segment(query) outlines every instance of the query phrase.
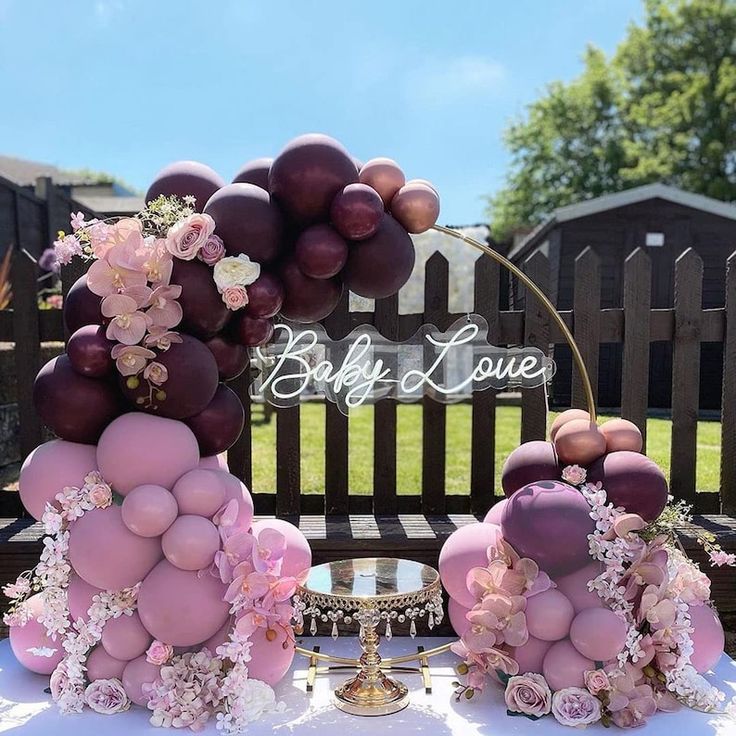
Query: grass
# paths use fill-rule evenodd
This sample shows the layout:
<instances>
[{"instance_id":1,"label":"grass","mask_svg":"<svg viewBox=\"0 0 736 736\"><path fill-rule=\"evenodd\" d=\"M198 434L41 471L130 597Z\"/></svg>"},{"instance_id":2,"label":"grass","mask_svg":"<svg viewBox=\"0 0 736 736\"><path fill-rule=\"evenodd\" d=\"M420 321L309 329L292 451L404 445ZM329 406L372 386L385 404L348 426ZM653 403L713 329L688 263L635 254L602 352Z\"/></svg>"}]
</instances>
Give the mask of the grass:
<instances>
[{"instance_id":1,"label":"grass","mask_svg":"<svg viewBox=\"0 0 736 736\"><path fill-rule=\"evenodd\" d=\"M421 405L402 405L398 406L397 435L397 486L399 494L418 494L421 487L422 434ZM471 406L458 403L447 407L447 444L446 487L448 494L467 494L470 483ZM324 405L307 403L301 406L301 465L302 489L303 493L322 494L324 489L325 415ZM368 405L352 411L349 420L349 487L352 494L367 495L372 494L373 409ZM253 422L253 486L256 491L266 492L275 490L276 466L275 442L276 436L276 419L269 424ZM697 489L707 491L717 491L719 486L720 441L720 422L700 421L698 425L697 442ZM500 470L507 455L520 443L520 411L518 407L503 406L497 409L496 432L496 488L500 490ZM647 454L661 467L669 479L671 422L666 419L649 419L647 428L648 438Z\"/></svg>"}]
</instances>

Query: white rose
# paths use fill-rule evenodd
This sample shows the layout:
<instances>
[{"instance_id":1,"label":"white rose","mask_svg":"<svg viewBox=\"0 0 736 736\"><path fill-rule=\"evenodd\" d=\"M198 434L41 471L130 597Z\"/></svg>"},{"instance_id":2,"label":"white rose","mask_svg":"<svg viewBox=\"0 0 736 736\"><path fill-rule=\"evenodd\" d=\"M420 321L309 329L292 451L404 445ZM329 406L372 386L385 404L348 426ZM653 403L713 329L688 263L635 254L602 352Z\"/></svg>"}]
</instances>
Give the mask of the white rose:
<instances>
[{"instance_id":1,"label":"white rose","mask_svg":"<svg viewBox=\"0 0 736 736\"><path fill-rule=\"evenodd\" d=\"M235 286L246 286L254 282L260 276L260 264L253 262L246 254L241 254L237 256L231 256L223 258L214 265L213 272L213 277L217 287L220 292L224 292L227 288Z\"/></svg>"},{"instance_id":2,"label":"white rose","mask_svg":"<svg viewBox=\"0 0 736 736\"><path fill-rule=\"evenodd\" d=\"M249 722L254 721L261 717L264 713L270 712L278 709L273 689L267 683L254 679L248 679L243 684L243 689L239 695L239 699L243 707L243 711L240 715L244 717Z\"/></svg>"}]
</instances>

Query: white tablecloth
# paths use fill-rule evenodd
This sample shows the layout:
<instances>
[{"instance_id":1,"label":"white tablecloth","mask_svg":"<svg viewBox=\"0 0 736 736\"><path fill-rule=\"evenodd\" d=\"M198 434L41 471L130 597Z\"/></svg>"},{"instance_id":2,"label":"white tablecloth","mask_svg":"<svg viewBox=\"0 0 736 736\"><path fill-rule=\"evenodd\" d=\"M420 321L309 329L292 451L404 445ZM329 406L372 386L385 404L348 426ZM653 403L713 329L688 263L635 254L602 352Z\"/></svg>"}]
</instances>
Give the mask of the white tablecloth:
<instances>
[{"instance_id":1,"label":"white tablecloth","mask_svg":"<svg viewBox=\"0 0 736 736\"><path fill-rule=\"evenodd\" d=\"M430 659L433 687L433 694L425 695L419 674L398 674L411 690L411 705L402 712L378 719L350 716L335 709L330 703L331 691L349 675L344 671L318 676L313 695L305 692L307 660L297 655L290 674L277 687L277 695L287 706L286 712L269 715L248 729L249 736L296 734L322 736L374 736L379 728L383 736L517 736L569 736L578 732L558 725L551 716L535 722L522 718L507 718L500 689L490 684L484 693L468 701L454 702L451 683L456 677L452 668L457 660L450 652ZM6 639L0 643L0 732L23 736L122 736L133 733L163 734L148 723L148 711L134 706L125 714L105 716L86 710L83 715L61 716L45 691L49 678L30 674L16 662ZM635 732L648 736L713 736L736 736L736 722L726 718L683 709L675 714L658 713L645 728ZM381 642L383 656L394 656L414 650L420 644L428 648L444 643L440 638L414 639L396 637L389 642ZM736 694L736 663L724 654L711 679L730 697ZM328 638L306 639L306 646L321 645L322 651L345 656L357 656L357 639L341 638L336 643ZM600 724L585 730L586 734L612 734L619 729L606 730ZM211 721L204 733L218 733Z\"/></svg>"}]
</instances>

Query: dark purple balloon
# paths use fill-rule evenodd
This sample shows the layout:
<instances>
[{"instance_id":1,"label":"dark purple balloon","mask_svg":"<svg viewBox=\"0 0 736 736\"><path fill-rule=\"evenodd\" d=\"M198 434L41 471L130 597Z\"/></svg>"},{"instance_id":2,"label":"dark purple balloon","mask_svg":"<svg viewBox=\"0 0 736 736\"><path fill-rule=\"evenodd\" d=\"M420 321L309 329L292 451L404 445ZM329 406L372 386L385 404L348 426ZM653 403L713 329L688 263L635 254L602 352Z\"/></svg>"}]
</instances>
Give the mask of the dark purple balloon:
<instances>
[{"instance_id":1,"label":"dark purple balloon","mask_svg":"<svg viewBox=\"0 0 736 736\"><path fill-rule=\"evenodd\" d=\"M284 318L300 323L306 323L317 322L331 314L337 305L342 294L342 283L339 278L325 279L313 279L303 274L294 259L288 259L282 266L279 273L285 288L286 296L280 312Z\"/></svg>"},{"instance_id":2,"label":"dark purple balloon","mask_svg":"<svg viewBox=\"0 0 736 736\"><path fill-rule=\"evenodd\" d=\"M233 179L233 183L249 183L258 186L267 191L268 191L268 179L270 167L273 161L273 158L264 157L253 160L246 163L241 167Z\"/></svg>"},{"instance_id":3,"label":"dark purple balloon","mask_svg":"<svg viewBox=\"0 0 736 736\"><path fill-rule=\"evenodd\" d=\"M232 313L225 305L213 279L213 269L205 264L197 260L185 261L175 258L171 279L171 283L181 285L182 291L178 301L183 311L183 318L178 328L199 338L206 339L215 335L225 327Z\"/></svg>"},{"instance_id":4,"label":"dark purple balloon","mask_svg":"<svg viewBox=\"0 0 736 736\"><path fill-rule=\"evenodd\" d=\"M258 186L248 183L234 183L225 186L210 198L203 210L214 219L216 225L215 232L224 241L228 255L245 254L258 263L267 263L278 256L283 246L284 234L283 218L279 210L271 201L268 192Z\"/></svg>"},{"instance_id":5,"label":"dark purple balloon","mask_svg":"<svg viewBox=\"0 0 736 736\"><path fill-rule=\"evenodd\" d=\"M102 299L87 288L87 279L86 274L76 280L65 297L63 303L63 317L66 328L71 333L85 325L92 324L99 325L103 323L103 319L100 309Z\"/></svg>"},{"instance_id":6,"label":"dark purple balloon","mask_svg":"<svg viewBox=\"0 0 736 736\"><path fill-rule=\"evenodd\" d=\"M168 165L157 173L145 196L146 204L161 195L168 196L175 195L182 198L188 195L193 195L196 201L195 210L201 213L209 198L226 183L219 174L207 165L194 161L178 161Z\"/></svg>"},{"instance_id":7,"label":"dark purple balloon","mask_svg":"<svg viewBox=\"0 0 736 736\"><path fill-rule=\"evenodd\" d=\"M289 142L272 163L269 175L269 191L291 219L301 224L306 224L328 220L330 208L335 195L348 184L358 181L358 169L346 150L336 139L320 134L306 134L298 137Z\"/></svg>"},{"instance_id":8,"label":"dark purple balloon","mask_svg":"<svg viewBox=\"0 0 736 736\"><path fill-rule=\"evenodd\" d=\"M544 480L559 480L561 472L553 443L544 441L530 441L521 444L510 453L503 466L501 480L503 490L506 496L510 496L522 487L534 482Z\"/></svg>"},{"instance_id":9,"label":"dark purple balloon","mask_svg":"<svg viewBox=\"0 0 736 736\"><path fill-rule=\"evenodd\" d=\"M158 353L155 360L167 369L168 378L162 385L150 387L142 374L134 377L120 377L120 384L125 395L132 406L141 411L173 419L185 419L199 413L210 403L217 389L219 378L217 363L211 351L199 340L186 334L180 334L182 343L173 343L169 349Z\"/></svg>"},{"instance_id":10,"label":"dark purple balloon","mask_svg":"<svg viewBox=\"0 0 736 736\"><path fill-rule=\"evenodd\" d=\"M34 406L41 419L56 435L65 440L87 444L95 444L108 424L121 413L121 397L114 383L103 379L85 377L75 371L67 355L61 355L46 363L39 372L34 382L33 393Z\"/></svg>"},{"instance_id":11,"label":"dark purple balloon","mask_svg":"<svg viewBox=\"0 0 736 736\"><path fill-rule=\"evenodd\" d=\"M214 356L217 363L220 378L225 381L233 379L240 375L248 365L249 359L247 348L240 344L231 341L222 336L218 335L209 340L205 343Z\"/></svg>"},{"instance_id":12,"label":"dark purple balloon","mask_svg":"<svg viewBox=\"0 0 736 736\"><path fill-rule=\"evenodd\" d=\"M295 247L295 257L298 265L303 274L316 279L327 279L336 276L342 269L347 261L348 253L348 245L342 236L331 226L327 224L318 224L306 228L297 239Z\"/></svg>"},{"instance_id":13,"label":"dark purple balloon","mask_svg":"<svg viewBox=\"0 0 736 736\"><path fill-rule=\"evenodd\" d=\"M383 298L397 293L410 277L415 263L415 252L411 238L399 223L388 214L384 214L381 224L376 234L362 241L353 241L350 246L348 260L342 275L346 286L356 294L369 298Z\"/></svg>"},{"instance_id":14,"label":"dark purple balloon","mask_svg":"<svg viewBox=\"0 0 736 736\"><path fill-rule=\"evenodd\" d=\"M273 319L253 317L244 313L239 313L235 320L232 332L236 340L242 345L248 347L255 347L263 345L270 341L273 335L274 329Z\"/></svg>"},{"instance_id":15,"label":"dark purple balloon","mask_svg":"<svg viewBox=\"0 0 736 736\"><path fill-rule=\"evenodd\" d=\"M105 337L105 328L94 325L85 325L74 332L69 339L66 347L66 351L72 366L80 375L95 378L106 376L112 372L115 362L110 354L115 343Z\"/></svg>"},{"instance_id":16,"label":"dark purple balloon","mask_svg":"<svg viewBox=\"0 0 736 736\"><path fill-rule=\"evenodd\" d=\"M239 437L243 429L245 417L243 405L236 393L221 383L212 400L203 411L187 419L186 423L190 428L197 439L201 456L206 457L216 455L229 449Z\"/></svg>"},{"instance_id":17,"label":"dark purple balloon","mask_svg":"<svg viewBox=\"0 0 736 736\"><path fill-rule=\"evenodd\" d=\"M246 288L249 301L244 311L252 317L270 318L275 316L281 308L284 298L284 289L281 281L275 274L261 270L260 276Z\"/></svg>"},{"instance_id":18,"label":"dark purple balloon","mask_svg":"<svg viewBox=\"0 0 736 736\"><path fill-rule=\"evenodd\" d=\"M377 191L366 184L354 183L346 186L341 192L337 194L331 206L331 220L336 230L345 238L352 240L362 240L375 234L380 224L384 211L383 201Z\"/></svg>"}]
</instances>

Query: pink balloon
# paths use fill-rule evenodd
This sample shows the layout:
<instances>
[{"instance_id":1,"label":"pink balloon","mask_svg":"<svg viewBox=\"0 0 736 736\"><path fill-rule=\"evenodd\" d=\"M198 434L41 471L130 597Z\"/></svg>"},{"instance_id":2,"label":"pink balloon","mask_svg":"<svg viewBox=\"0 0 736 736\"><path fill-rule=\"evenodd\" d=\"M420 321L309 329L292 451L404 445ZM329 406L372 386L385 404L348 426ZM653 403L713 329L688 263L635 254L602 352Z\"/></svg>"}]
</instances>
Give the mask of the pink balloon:
<instances>
[{"instance_id":1,"label":"pink balloon","mask_svg":"<svg viewBox=\"0 0 736 736\"><path fill-rule=\"evenodd\" d=\"M147 661L145 655L143 655L127 663L122 674L122 682L126 693L133 703L143 707L147 706L148 698L142 694L142 685L146 683L152 683L158 678L160 670L160 666L154 665Z\"/></svg>"},{"instance_id":2,"label":"pink balloon","mask_svg":"<svg viewBox=\"0 0 736 736\"><path fill-rule=\"evenodd\" d=\"M222 600L227 588L218 578L206 573L181 570L166 560L161 560L142 582L138 597L138 612L143 624L152 636L161 641L176 646L190 647L202 643L214 635L229 617L229 604Z\"/></svg>"},{"instance_id":3,"label":"pink balloon","mask_svg":"<svg viewBox=\"0 0 736 736\"><path fill-rule=\"evenodd\" d=\"M84 478L89 472L97 469L96 448L92 445L87 445L56 439L37 446L28 456L21 467L19 479L19 490L21 501L28 512L37 520L41 519L47 502L53 503L55 495L66 486L81 487L84 483Z\"/></svg>"},{"instance_id":4,"label":"pink balloon","mask_svg":"<svg viewBox=\"0 0 736 736\"><path fill-rule=\"evenodd\" d=\"M217 648L229 640L229 635L233 625L233 621L232 617L229 617L220 629L215 634L202 644L202 648L206 648L214 655L216 652Z\"/></svg>"},{"instance_id":5,"label":"pink balloon","mask_svg":"<svg viewBox=\"0 0 736 736\"><path fill-rule=\"evenodd\" d=\"M227 451L214 456L202 457L200 460L198 467L202 469L218 470L222 470L229 473L229 467L227 461Z\"/></svg>"},{"instance_id":6,"label":"pink balloon","mask_svg":"<svg viewBox=\"0 0 736 736\"><path fill-rule=\"evenodd\" d=\"M37 620L44 612L44 602L41 594L32 595L26 602L31 612L31 618L22 626L9 626L9 636L11 648L18 662L27 669L38 674L50 675L62 659L65 653L58 636L56 641L47 636L45 626ZM53 650L52 654L48 657L35 654L27 650L37 648L47 648Z\"/></svg>"},{"instance_id":7,"label":"pink balloon","mask_svg":"<svg viewBox=\"0 0 736 736\"><path fill-rule=\"evenodd\" d=\"M165 556L171 564L182 570L201 570L211 565L220 545L220 537L216 526L210 521L200 516L190 515L184 515L178 517L162 537L161 544Z\"/></svg>"},{"instance_id":8,"label":"pink balloon","mask_svg":"<svg viewBox=\"0 0 736 736\"><path fill-rule=\"evenodd\" d=\"M557 641L568 636L575 613L572 605L565 595L559 591L552 588L527 598L525 612L529 634L538 639L546 641Z\"/></svg>"},{"instance_id":9,"label":"pink balloon","mask_svg":"<svg viewBox=\"0 0 736 736\"><path fill-rule=\"evenodd\" d=\"M144 627L137 612L130 615L124 615L108 620L104 625L101 642L106 652L111 656L119 660L130 661L143 654L151 643L151 637Z\"/></svg>"},{"instance_id":10,"label":"pink balloon","mask_svg":"<svg viewBox=\"0 0 736 736\"><path fill-rule=\"evenodd\" d=\"M553 641L546 641L529 636L528 640L523 646L512 648L509 653L512 658L518 662L520 675L529 672L533 672L541 674L543 670L543 662L546 655L549 650L553 645Z\"/></svg>"},{"instance_id":11,"label":"pink balloon","mask_svg":"<svg viewBox=\"0 0 736 736\"><path fill-rule=\"evenodd\" d=\"M120 416L109 424L100 437L97 449L97 463L104 478L118 493L125 495L138 485L151 484L171 488L179 477L188 471L197 467L200 459L197 441L193 433L183 422L150 415L142 412L132 412Z\"/></svg>"},{"instance_id":12,"label":"pink balloon","mask_svg":"<svg viewBox=\"0 0 736 736\"><path fill-rule=\"evenodd\" d=\"M615 613L607 608L588 608L576 615L570 629L570 640L580 654L593 660L603 662L615 658L623 648L626 642L627 627L624 621Z\"/></svg>"},{"instance_id":13,"label":"pink balloon","mask_svg":"<svg viewBox=\"0 0 736 736\"><path fill-rule=\"evenodd\" d=\"M135 487L125 498L121 506L122 519L127 528L138 536L147 537L157 537L161 535L169 528L176 518L179 512L176 500L170 492L161 486L147 484Z\"/></svg>"},{"instance_id":14,"label":"pink balloon","mask_svg":"<svg viewBox=\"0 0 736 736\"><path fill-rule=\"evenodd\" d=\"M179 512L183 514L192 514L207 517L213 516L223 504L225 499L225 485L221 472L199 468L190 471L182 476L172 488L172 492L178 504Z\"/></svg>"},{"instance_id":15,"label":"pink balloon","mask_svg":"<svg viewBox=\"0 0 736 736\"><path fill-rule=\"evenodd\" d=\"M115 505L102 509L98 508L89 511L71 525L69 540L69 555L71 564L76 573L89 584L107 590L117 590L132 586L141 581L162 557L159 539L139 537L123 524L121 508Z\"/></svg>"},{"instance_id":16,"label":"pink balloon","mask_svg":"<svg viewBox=\"0 0 736 736\"><path fill-rule=\"evenodd\" d=\"M87 676L90 681L102 679L121 678L127 662L110 656L101 645L97 645L90 653L86 662Z\"/></svg>"},{"instance_id":17,"label":"pink balloon","mask_svg":"<svg viewBox=\"0 0 736 736\"><path fill-rule=\"evenodd\" d=\"M73 621L79 619L88 620L88 611L92 603L93 596L102 592L102 589L96 587L89 584L76 574L72 574L68 588L68 607Z\"/></svg>"},{"instance_id":18,"label":"pink balloon","mask_svg":"<svg viewBox=\"0 0 736 736\"><path fill-rule=\"evenodd\" d=\"M691 625L694 630L691 635L693 646L693 652L691 658L691 663L698 673L703 673L709 671L715 666L723 653L725 642L724 631L717 613L707 605L690 606L689 610Z\"/></svg>"},{"instance_id":19,"label":"pink balloon","mask_svg":"<svg viewBox=\"0 0 736 736\"><path fill-rule=\"evenodd\" d=\"M288 671L294 658L295 650L293 640L287 642L285 633L281 627L273 630L277 635L271 642L267 638L267 631L263 628L258 628L251 637L252 645L250 651L251 659L248 663L248 671L249 677L265 682L272 686L276 685L285 675Z\"/></svg>"},{"instance_id":20,"label":"pink balloon","mask_svg":"<svg viewBox=\"0 0 736 736\"><path fill-rule=\"evenodd\" d=\"M587 584L604 570L601 562L592 562L577 571L555 579L558 588L570 601L576 614L583 610L590 608L601 608L605 605L596 592L588 590Z\"/></svg>"},{"instance_id":21,"label":"pink balloon","mask_svg":"<svg viewBox=\"0 0 736 736\"><path fill-rule=\"evenodd\" d=\"M554 691L569 687L584 687L584 672L595 669L595 663L579 653L568 639L564 639L553 644L545 655L543 662L542 672L550 687Z\"/></svg>"},{"instance_id":22,"label":"pink balloon","mask_svg":"<svg viewBox=\"0 0 736 736\"><path fill-rule=\"evenodd\" d=\"M252 498L247 488L239 479L227 472L221 472L221 478L224 484L225 492L225 503L233 499L238 502L238 513L235 525L238 528L246 531L250 529L254 513L254 507Z\"/></svg>"},{"instance_id":23,"label":"pink balloon","mask_svg":"<svg viewBox=\"0 0 736 736\"><path fill-rule=\"evenodd\" d=\"M279 519L263 519L253 523L252 532L257 539L264 529L274 529L286 537L286 551L282 560L281 575L299 577L311 567L312 561L311 549L306 538L298 528L289 522Z\"/></svg>"},{"instance_id":24,"label":"pink balloon","mask_svg":"<svg viewBox=\"0 0 736 736\"><path fill-rule=\"evenodd\" d=\"M489 547L496 544L501 535L501 529L496 525L484 523L474 523L459 528L448 537L441 550L439 557L439 570L442 583L450 596L463 606L470 608L477 602L467 588L466 581L467 574L472 567L486 566L488 562L487 551Z\"/></svg>"},{"instance_id":25,"label":"pink balloon","mask_svg":"<svg viewBox=\"0 0 736 736\"><path fill-rule=\"evenodd\" d=\"M462 605L452 598L450 598L448 605L448 615L450 623L453 629L458 636L462 637L466 631L470 628L470 622L467 620L466 615L470 610L470 609Z\"/></svg>"},{"instance_id":26,"label":"pink balloon","mask_svg":"<svg viewBox=\"0 0 736 736\"><path fill-rule=\"evenodd\" d=\"M484 519L484 523L491 523L500 526L502 513L507 501L506 497L496 502L487 513Z\"/></svg>"}]
</instances>

